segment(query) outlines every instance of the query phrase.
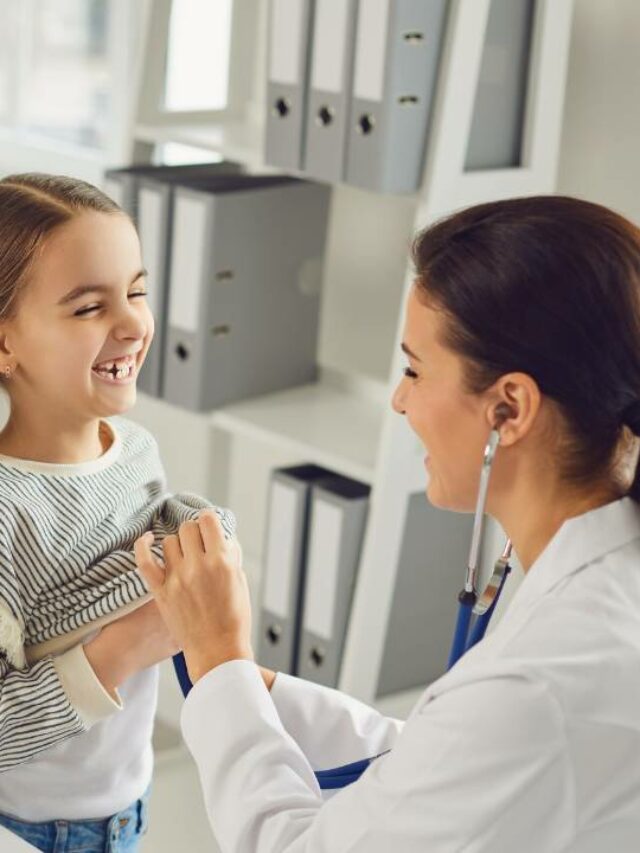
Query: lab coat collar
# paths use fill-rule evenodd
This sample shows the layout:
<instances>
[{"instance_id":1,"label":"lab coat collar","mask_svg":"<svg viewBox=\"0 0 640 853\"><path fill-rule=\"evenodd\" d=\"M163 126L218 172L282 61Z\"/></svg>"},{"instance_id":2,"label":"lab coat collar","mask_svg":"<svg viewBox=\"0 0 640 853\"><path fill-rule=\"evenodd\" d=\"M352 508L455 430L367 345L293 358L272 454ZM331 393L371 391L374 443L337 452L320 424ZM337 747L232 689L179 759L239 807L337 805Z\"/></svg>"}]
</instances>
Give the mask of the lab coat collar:
<instances>
[{"instance_id":1,"label":"lab coat collar","mask_svg":"<svg viewBox=\"0 0 640 853\"><path fill-rule=\"evenodd\" d=\"M625 497L583 514L566 520L530 568L513 598L505 614L505 619L520 609L546 593L570 575L607 554L620 548L640 537L640 505L630 498Z\"/></svg>"}]
</instances>

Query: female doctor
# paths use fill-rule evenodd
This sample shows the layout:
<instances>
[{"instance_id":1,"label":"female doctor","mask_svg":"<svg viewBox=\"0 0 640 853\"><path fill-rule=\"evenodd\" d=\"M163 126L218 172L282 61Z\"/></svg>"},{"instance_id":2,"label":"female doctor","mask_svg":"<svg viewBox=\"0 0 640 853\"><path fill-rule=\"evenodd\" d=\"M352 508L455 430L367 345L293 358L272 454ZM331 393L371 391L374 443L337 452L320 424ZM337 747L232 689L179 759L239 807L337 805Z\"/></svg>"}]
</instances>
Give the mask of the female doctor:
<instances>
[{"instance_id":1,"label":"female doctor","mask_svg":"<svg viewBox=\"0 0 640 853\"><path fill-rule=\"evenodd\" d=\"M207 513L165 540L164 567L155 561L143 539L135 543L138 562L174 639L183 647L193 687L184 707L181 727L198 767L210 820L224 853L450 853L454 851L630 853L640 845L640 477L634 473L640 421L640 233L634 225L604 207L558 196L523 198L481 205L456 214L418 234L412 251L417 275L407 303L403 347L409 364L392 400L395 410L406 417L428 452L428 498L434 506L458 512L474 511L485 444L494 426L500 436L485 506L512 541L526 575L500 624L444 676L427 688L406 723L391 720L339 692L257 667L250 647L250 598L236 548L226 543L215 517ZM337 766L388 750L355 782L323 802L313 769Z\"/></svg>"}]
</instances>

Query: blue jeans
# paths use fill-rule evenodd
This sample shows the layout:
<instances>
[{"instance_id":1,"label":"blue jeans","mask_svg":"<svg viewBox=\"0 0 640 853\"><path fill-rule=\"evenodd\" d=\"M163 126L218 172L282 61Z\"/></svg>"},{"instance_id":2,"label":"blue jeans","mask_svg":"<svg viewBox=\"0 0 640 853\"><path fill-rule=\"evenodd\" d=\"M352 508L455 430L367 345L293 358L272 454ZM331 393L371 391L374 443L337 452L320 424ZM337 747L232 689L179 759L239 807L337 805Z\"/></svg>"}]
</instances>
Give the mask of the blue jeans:
<instances>
[{"instance_id":1,"label":"blue jeans","mask_svg":"<svg viewBox=\"0 0 640 853\"><path fill-rule=\"evenodd\" d=\"M136 853L139 849L139 841L146 832L148 824L148 807L149 789L143 796L127 808L109 818L73 821L61 820L34 823L20 820L9 815L0 813L0 824L39 850L48 853Z\"/></svg>"}]
</instances>

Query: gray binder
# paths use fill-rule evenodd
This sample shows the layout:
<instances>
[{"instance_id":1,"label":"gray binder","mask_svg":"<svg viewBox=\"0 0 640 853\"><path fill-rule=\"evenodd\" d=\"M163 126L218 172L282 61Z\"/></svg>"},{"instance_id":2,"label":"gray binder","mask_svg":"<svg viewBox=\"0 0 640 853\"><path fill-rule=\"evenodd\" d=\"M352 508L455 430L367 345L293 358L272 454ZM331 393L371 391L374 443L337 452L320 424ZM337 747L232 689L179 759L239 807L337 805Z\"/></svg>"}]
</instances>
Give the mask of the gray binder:
<instances>
[{"instance_id":1,"label":"gray binder","mask_svg":"<svg viewBox=\"0 0 640 853\"><path fill-rule=\"evenodd\" d=\"M315 484L312 491L302 625L297 675L328 686L337 685L368 510L370 487L362 483L337 475L333 479Z\"/></svg>"},{"instance_id":2,"label":"gray binder","mask_svg":"<svg viewBox=\"0 0 640 853\"><path fill-rule=\"evenodd\" d=\"M467 171L483 169L517 167L521 165L521 152L529 67L535 0L491 0L490 8L465 165Z\"/></svg>"},{"instance_id":3,"label":"gray binder","mask_svg":"<svg viewBox=\"0 0 640 853\"><path fill-rule=\"evenodd\" d=\"M106 169L103 184L104 192L129 214L133 221L137 224L137 195L138 181L143 177L177 181L184 179L189 180L223 174L235 174L243 172L244 168L241 164L233 161L224 160L219 162L201 164L167 165L137 164L116 168Z\"/></svg>"},{"instance_id":4,"label":"gray binder","mask_svg":"<svg viewBox=\"0 0 640 853\"><path fill-rule=\"evenodd\" d=\"M148 271L147 286L149 307L154 317L155 331L153 339L137 378L137 388L152 396L161 396L163 360L166 328L166 300L170 254L170 233L173 209L173 185L182 182L202 182L225 175L241 173L241 165L232 161L222 161L217 163L169 166L140 165L108 170L106 174L105 190L131 217L138 229L144 263Z\"/></svg>"},{"instance_id":5,"label":"gray binder","mask_svg":"<svg viewBox=\"0 0 640 853\"><path fill-rule=\"evenodd\" d=\"M177 187L175 196L170 273L168 321L164 365L163 396L168 402L198 411L207 411L234 401L313 381L317 377L316 355L319 309L319 294L330 194L328 187L284 176L225 176L203 188Z\"/></svg>"},{"instance_id":6,"label":"gray binder","mask_svg":"<svg viewBox=\"0 0 640 853\"><path fill-rule=\"evenodd\" d=\"M333 182L342 181L344 177L353 69L353 48L358 0L316 0L307 107L306 140L304 155L304 171L309 176Z\"/></svg>"},{"instance_id":7,"label":"gray binder","mask_svg":"<svg viewBox=\"0 0 640 853\"><path fill-rule=\"evenodd\" d=\"M308 522L311 488L314 482L331 476L332 472L319 466L308 464L274 470L270 481L268 517L265 541L257 662L271 669L292 674L296 672L296 658L298 649L302 599L304 591Z\"/></svg>"},{"instance_id":8,"label":"gray binder","mask_svg":"<svg viewBox=\"0 0 640 853\"><path fill-rule=\"evenodd\" d=\"M392 604L386 628L384 649L376 695L380 696L432 682L445 672L457 614L458 596L463 582L473 524L473 514L463 515L437 509L430 505L422 490L408 497L398 568Z\"/></svg>"},{"instance_id":9,"label":"gray binder","mask_svg":"<svg viewBox=\"0 0 640 853\"><path fill-rule=\"evenodd\" d=\"M267 163L288 169L300 169L303 155L308 66L313 4L313 0L269 0L269 44L265 157Z\"/></svg>"},{"instance_id":10,"label":"gray binder","mask_svg":"<svg viewBox=\"0 0 640 853\"><path fill-rule=\"evenodd\" d=\"M433 103L445 26L447 0L380 0L376 3L361 0L358 13L352 103L347 156L346 181L355 185L376 191L413 192L419 187L423 168L428 127Z\"/></svg>"}]
</instances>

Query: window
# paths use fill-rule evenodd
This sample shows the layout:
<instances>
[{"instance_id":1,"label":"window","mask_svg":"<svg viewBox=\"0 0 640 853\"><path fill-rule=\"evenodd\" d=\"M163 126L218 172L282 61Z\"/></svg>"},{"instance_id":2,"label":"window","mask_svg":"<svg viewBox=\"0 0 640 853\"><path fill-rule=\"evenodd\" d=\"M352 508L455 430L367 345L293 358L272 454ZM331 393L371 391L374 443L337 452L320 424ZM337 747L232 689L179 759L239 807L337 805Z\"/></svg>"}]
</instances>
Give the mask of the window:
<instances>
[{"instance_id":1,"label":"window","mask_svg":"<svg viewBox=\"0 0 640 853\"><path fill-rule=\"evenodd\" d=\"M0 118L2 124L84 147L98 149L105 147L110 103L110 65L108 56L107 27L108 0L16 0L0 0L0 18L4 23L0 40Z\"/></svg>"},{"instance_id":2,"label":"window","mask_svg":"<svg viewBox=\"0 0 640 853\"><path fill-rule=\"evenodd\" d=\"M227 106L232 12L232 0L173 0L170 20L164 109L171 111L197 111L220 110Z\"/></svg>"}]
</instances>

